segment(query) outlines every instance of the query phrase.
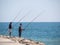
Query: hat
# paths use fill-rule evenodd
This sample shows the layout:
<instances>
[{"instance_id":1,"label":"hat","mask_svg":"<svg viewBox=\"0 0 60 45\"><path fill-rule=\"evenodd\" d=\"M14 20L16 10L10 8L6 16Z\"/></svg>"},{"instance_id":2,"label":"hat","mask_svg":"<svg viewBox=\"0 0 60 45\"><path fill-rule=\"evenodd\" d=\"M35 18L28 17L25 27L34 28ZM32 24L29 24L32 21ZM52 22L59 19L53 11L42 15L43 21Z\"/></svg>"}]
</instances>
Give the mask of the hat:
<instances>
[{"instance_id":1,"label":"hat","mask_svg":"<svg viewBox=\"0 0 60 45\"><path fill-rule=\"evenodd\" d=\"M19 24L22 25L22 23Z\"/></svg>"}]
</instances>

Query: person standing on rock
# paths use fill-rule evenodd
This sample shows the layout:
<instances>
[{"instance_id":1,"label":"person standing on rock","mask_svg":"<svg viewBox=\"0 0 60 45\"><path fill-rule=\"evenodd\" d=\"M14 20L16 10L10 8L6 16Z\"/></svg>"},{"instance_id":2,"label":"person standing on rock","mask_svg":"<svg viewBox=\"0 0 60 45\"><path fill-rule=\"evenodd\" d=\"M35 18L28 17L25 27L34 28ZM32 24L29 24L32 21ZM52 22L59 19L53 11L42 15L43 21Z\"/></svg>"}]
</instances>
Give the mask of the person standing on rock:
<instances>
[{"instance_id":1,"label":"person standing on rock","mask_svg":"<svg viewBox=\"0 0 60 45\"><path fill-rule=\"evenodd\" d=\"M9 27L9 35L11 38L12 26L12 22L10 22Z\"/></svg>"},{"instance_id":2,"label":"person standing on rock","mask_svg":"<svg viewBox=\"0 0 60 45\"><path fill-rule=\"evenodd\" d=\"M19 35L19 37L21 37L22 29L23 31L22 27L22 23L20 23L19 30L18 29Z\"/></svg>"}]
</instances>

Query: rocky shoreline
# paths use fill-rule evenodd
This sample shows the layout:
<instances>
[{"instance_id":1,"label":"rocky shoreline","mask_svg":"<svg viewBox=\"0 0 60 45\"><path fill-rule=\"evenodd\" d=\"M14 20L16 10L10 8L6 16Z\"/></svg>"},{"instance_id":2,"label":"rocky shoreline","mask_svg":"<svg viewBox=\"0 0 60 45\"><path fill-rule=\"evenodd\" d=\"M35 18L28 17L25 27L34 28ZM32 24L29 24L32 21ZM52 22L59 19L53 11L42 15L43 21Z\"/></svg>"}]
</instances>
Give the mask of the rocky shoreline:
<instances>
[{"instance_id":1,"label":"rocky shoreline","mask_svg":"<svg viewBox=\"0 0 60 45\"><path fill-rule=\"evenodd\" d=\"M6 38L19 43L21 44L30 45L46 45L42 42L38 42L28 39L21 38L17 37L11 37L7 36L3 35L5 36L1 35L0 36L2 38Z\"/></svg>"}]
</instances>

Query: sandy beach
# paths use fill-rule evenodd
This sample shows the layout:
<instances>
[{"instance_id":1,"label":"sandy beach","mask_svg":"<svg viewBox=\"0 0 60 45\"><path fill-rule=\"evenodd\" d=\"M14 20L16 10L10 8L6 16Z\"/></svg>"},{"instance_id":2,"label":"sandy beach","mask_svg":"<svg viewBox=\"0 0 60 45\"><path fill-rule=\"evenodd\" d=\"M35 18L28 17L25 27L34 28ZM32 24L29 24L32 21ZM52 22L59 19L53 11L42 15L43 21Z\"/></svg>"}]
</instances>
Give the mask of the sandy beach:
<instances>
[{"instance_id":1,"label":"sandy beach","mask_svg":"<svg viewBox=\"0 0 60 45\"><path fill-rule=\"evenodd\" d=\"M46 45L44 43L40 42L35 42L35 41L22 38L14 37L4 36L0 35L0 45Z\"/></svg>"}]
</instances>

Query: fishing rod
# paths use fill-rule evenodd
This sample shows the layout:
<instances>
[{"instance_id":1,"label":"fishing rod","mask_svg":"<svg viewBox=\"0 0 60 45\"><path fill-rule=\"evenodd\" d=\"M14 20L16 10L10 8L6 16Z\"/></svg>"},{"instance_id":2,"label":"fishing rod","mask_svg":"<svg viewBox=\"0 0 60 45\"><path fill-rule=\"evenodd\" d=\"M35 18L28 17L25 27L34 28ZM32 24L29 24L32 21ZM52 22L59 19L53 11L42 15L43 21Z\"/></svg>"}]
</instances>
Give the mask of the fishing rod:
<instances>
[{"instance_id":1,"label":"fishing rod","mask_svg":"<svg viewBox=\"0 0 60 45\"><path fill-rule=\"evenodd\" d=\"M26 24L28 25L23 29L26 30L27 28L31 23L31 22L33 22L35 20L41 15L42 15L44 11L40 13L40 15L39 14L31 20L32 21L28 23L30 24Z\"/></svg>"},{"instance_id":2,"label":"fishing rod","mask_svg":"<svg viewBox=\"0 0 60 45\"><path fill-rule=\"evenodd\" d=\"M31 11L28 12L28 13L21 18L18 22L21 22L26 16L27 15L31 13ZM17 22L16 24L18 24Z\"/></svg>"},{"instance_id":3,"label":"fishing rod","mask_svg":"<svg viewBox=\"0 0 60 45\"><path fill-rule=\"evenodd\" d=\"M18 14L17 14L11 22L12 22L17 18L20 13L21 13L22 9L20 10L19 10Z\"/></svg>"},{"instance_id":4,"label":"fishing rod","mask_svg":"<svg viewBox=\"0 0 60 45\"><path fill-rule=\"evenodd\" d=\"M23 20L26 16L27 15L31 13L31 11L28 12L28 13L21 18L18 22L22 21L22 18Z\"/></svg>"}]
</instances>

